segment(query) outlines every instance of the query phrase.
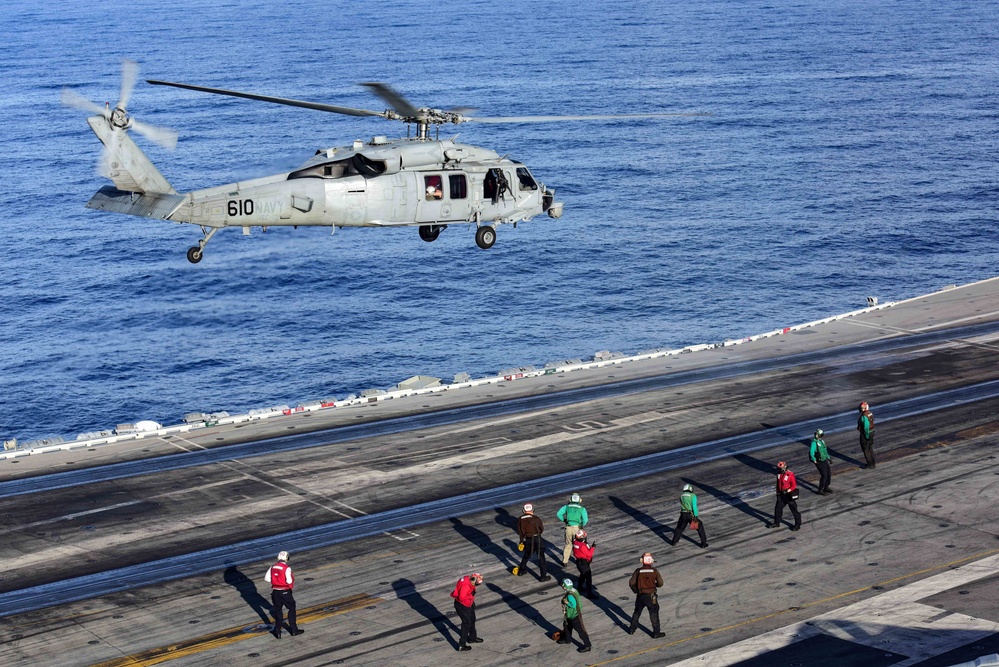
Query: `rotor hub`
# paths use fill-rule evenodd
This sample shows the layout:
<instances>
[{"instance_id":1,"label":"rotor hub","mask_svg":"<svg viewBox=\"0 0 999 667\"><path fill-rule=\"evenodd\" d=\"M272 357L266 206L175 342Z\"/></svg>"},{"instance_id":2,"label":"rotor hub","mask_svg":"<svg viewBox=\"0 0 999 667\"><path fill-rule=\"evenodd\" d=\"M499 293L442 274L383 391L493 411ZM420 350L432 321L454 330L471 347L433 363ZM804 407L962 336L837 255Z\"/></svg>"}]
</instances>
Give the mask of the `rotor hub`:
<instances>
[{"instance_id":1,"label":"rotor hub","mask_svg":"<svg viewBox=\"0 0 999 667\"><path fill-rule=\"evenodd\" d=\"M109 121L112 127L119 129L127 129L130 119L125 110L120 107L117 107L110 112Z\"/></svg>"}]
</instances>

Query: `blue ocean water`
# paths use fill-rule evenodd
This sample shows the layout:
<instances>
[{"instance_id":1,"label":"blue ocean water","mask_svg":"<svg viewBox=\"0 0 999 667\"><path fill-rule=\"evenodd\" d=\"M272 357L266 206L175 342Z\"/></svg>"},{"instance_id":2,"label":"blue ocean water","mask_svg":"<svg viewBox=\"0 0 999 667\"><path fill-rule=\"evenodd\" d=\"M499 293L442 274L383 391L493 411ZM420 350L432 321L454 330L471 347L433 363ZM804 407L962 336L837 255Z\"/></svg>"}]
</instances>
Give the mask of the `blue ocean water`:
<instances>
[{"instance_id":1,"label":"blue ocean water","mask_svg":"<svg viewBox=\"0 0 999 667\"><path fill-rule=\"evenodd\" d=\"M685 3L466 2L434 4L396 0L372 3L136 1L42 3L13 0L5 5L5 47L0 53L0 225L0 436L24 439L74 434L143 418L174 424L188 411L240 410L388 387L412 375L477 374L613 349L628 352L743 336L862 307L868 294L894 300L996 275L999 178L999 4L986 2L693 0ZM564 218L502 227L495 248L481 252L468 228L452 226L430 245L414 231L275 229L245 237L232 230L215 236L201 265L189 265L183 253L200 236L197 228L92 211L82 206L105 181L94 173L100 147L80 112L58 105L63 85L99 103L117 100L121 60L137 59L145 76L379 110L385 106L355 83L386 80L419 105L477 107L483 116L707 111L711 117L530 125L465 125L444 131L524 161L567 204ZM173 152L136 140L180 192L287 169L321 149L380 134L402 135L404 126L139 84L128 107L134 118L179 130L181 142Z\"/></svg>"}]
</instances>

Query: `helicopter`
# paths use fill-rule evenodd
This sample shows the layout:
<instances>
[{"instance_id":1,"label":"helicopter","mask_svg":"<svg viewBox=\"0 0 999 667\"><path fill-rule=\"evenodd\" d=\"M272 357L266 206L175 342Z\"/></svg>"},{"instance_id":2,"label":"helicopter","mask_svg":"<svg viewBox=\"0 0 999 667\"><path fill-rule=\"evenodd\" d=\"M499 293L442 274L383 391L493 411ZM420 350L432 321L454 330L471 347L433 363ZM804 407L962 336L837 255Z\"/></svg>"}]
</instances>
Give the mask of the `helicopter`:
<instances>
[{"instance_id":1,"label":"helicopter","mask_svg":"<svg viewBox=\"0 0 999 667\"><path fill-rule=\"evenodd\" d=\"M444 110L415 106L386 83L361 83L391 108L381 112L160 80L146 80L152 84L353 116L374 117L407 123L407 138L392 139L378 134L368 141L356 140L347 146L318 149L312 157L291 171L179 194L128 134L130 129L167 148L176 147L177 135L175 131L143 123L130 117L126 108L138 76L138 64L127 59L123 66L119 102L100 107L66 87L62 92L62 103L93 113L86 121L104 146L99 172L114 184L103 187L86 203L87 208L200 226L203 236L186 254L191 263L201 262L206 244L223 228L238 227L248 236L252 227L287 226L316 226L332 228L417 226L421 240L433 243L447 226L462 223L476 226L475 243L484 250L494 246L498 225L523 222L545 213L554 220L562 216L564 204L555 200L555 190L536 180L526 165L493 150L440 138L440 126L468 123L528 123L708 115L700 113L653 113L610 115L479 117L464 115L473 109Z\"/></svg>"}]
</instances>

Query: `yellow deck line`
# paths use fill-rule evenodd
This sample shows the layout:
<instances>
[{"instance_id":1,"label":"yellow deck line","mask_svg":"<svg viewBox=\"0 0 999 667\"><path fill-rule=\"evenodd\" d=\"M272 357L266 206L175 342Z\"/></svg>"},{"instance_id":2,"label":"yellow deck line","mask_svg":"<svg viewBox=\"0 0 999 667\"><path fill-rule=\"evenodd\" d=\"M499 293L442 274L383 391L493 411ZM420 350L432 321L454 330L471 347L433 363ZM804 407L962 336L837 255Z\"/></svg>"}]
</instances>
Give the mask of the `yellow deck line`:
<instances>
[{"instance_id":1,"label":"yellow deck line","mask_svg":"<svg viewBox=\"0 0 999 667\"><path fill-rule=\"evenodd\" d=\"M147 650L139 653L114 659L97 664L93 667L144 667L163 663L259 636L265 632L268 626L260 624L260 630L246 631L247 626L226 629L176 644ZM376 603L382 599L366 594L359 594L331 602L321 604L300 610L297 617L299 623L304 624L324 619Z\"/></svg>"}]
</instances>

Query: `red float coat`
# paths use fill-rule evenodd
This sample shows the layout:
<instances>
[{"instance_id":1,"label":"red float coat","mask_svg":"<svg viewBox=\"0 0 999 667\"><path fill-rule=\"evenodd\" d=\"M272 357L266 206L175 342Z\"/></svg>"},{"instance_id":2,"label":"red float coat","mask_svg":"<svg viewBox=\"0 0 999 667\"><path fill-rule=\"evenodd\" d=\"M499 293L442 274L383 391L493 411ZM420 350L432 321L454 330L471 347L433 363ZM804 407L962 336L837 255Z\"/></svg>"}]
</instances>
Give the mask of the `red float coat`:
<instances>
[{"instance_id":1,"label":"red float coat","mask_svg":"<svg viewBox=\"0 0 999 667\"><path fill-rule=\"evenodd\" d=\"M592 561L595 549L595 547L589 545L583 540L574 540L572 548L573 555L577 561L583 560L586 561Z\"/></svg>"},{"instance_id":2,"label":"red float coat","mask_svg":"<svg viewBox=\"0 0 999 667\"><path fill-rule=\"evenodd\" d=\"M265 575L265 581L271 584L273 590L293 590L294 584L294 580L290 566L283 561L279 561L272 566Z\"/></svg>"},{"instance_id":3,"label":"red float coat","mask_svg":"<svg viewBox=\"0 0 999 667\"><path fill-rule=\"evenodd\" d=\"M454 590L451 594L451 597L455 598L460 604L466 607L472 607L474 604L474 597L476 590L475 586L471 581L469 576L465 576L458 580Z\"/></svg>"},{"instance_id":4,"label":"red float coat","mask_svg":"<svg viewBox=\"0 0 999 667\"><path fill-rule=\"evenodd\" d=\"M784 472L777 475L777 493L793 491L797 489L796 479L794 473L789 470L785 470Z\"/></svg>"}]
</instances>

